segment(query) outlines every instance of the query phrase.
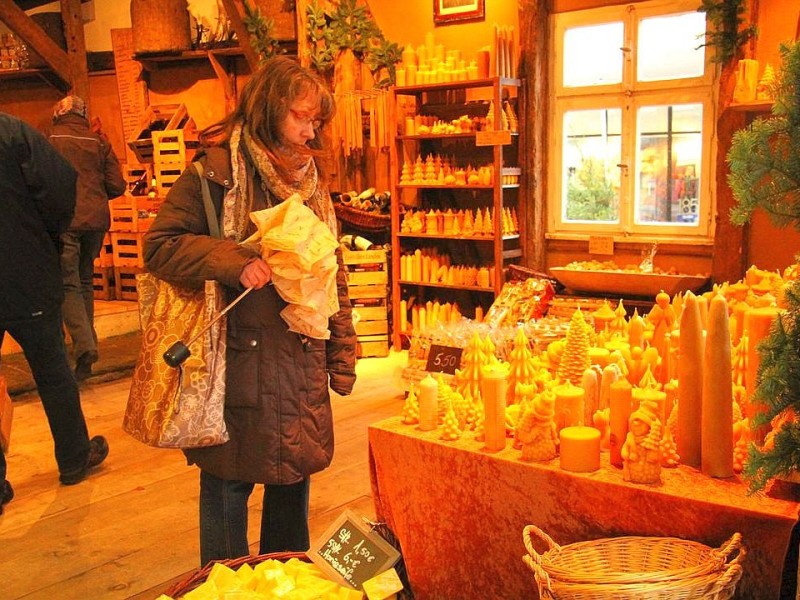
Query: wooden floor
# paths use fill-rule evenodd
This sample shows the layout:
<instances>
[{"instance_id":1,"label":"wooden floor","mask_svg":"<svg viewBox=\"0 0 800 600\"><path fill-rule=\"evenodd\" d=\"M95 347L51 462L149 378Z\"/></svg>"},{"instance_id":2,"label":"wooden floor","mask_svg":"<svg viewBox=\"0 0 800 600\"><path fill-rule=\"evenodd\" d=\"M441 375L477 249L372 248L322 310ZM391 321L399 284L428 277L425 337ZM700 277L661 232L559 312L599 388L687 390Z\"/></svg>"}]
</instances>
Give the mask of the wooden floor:
<instances>
[{"instance_id":1,"label":"wooden floor","mask_svg":"<svg viewBox=\"0 0 800 600\"><path fill-rule=\"evenodd\" d=\"M7 473L16 493L0 518L0 599L19 599L156 598L169 583L181 579L199 566L198 533L198 469L186 466L181 452L150 448L130 438L120 428L128 390L129 378L112 382L91 384L82 389L82 403L91 434L104 434L110 441L110 455L97 472L77 486L60 486L52 451L52 441L38 397L16 402ZM374 517L368 473L367 424L400 413L403 401L399 373L406 360L406 353L394 353L387 358L361 360L358 365L359 380L351 397L334 399L336 450L332 466L312 478L310 510L311 537L315 540L346 507L368 517ZM257 554L261 496L258 490L251 499L250 522L251 549Z\"/></svg>"}]
</instances>

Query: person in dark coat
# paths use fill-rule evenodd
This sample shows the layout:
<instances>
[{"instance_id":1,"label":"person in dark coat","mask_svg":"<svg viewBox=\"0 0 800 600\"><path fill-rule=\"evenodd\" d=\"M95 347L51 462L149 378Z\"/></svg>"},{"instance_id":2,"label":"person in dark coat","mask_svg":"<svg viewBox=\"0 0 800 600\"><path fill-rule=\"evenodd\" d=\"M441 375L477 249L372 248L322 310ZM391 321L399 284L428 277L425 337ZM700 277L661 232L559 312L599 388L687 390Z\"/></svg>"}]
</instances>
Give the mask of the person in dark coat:
<instances>
[{"instance_id":1,"label":"person in dark coat","mask_svg":"<svg viewBox=\"0 0 800 600\"><path fill-rule=\"evenodd\" d=\"M216 280L226 286L229 301L247 287L255 288L228 313L225 421L231 439L222 445L186 450L187 461L200 467L200 562L248 555L247 504L255 484L265 484L259 552L304 551L309 548L308 509L310 476L330 465L334 449L333 422L329 388L342 395L351 393L355 380L356 339L340 250L334 298L340 308L328 319L329 339L317 339L291 331L280 313L287 305L271 283L271 269L254 248L239 243L256 231L248 213L274 206L297 194L335 236L337 224L322 168L324 156L319 130L334 116L334 98L320 78L286 56L267 61L245 85L235 112L202 132L201 139L207 147L194 158L201 163L216 207L223 239L211 237L203 206L200 177L194 168L187 169L172 187L144 241L145 266L154 274L172 283L197 289L207 280Z\"/></svg>"},{"instance_id":2,"label":"person in dark coat","mask_svg":"<svg viewBox=\"0 0 800 600\"><path fill-rule=\"evenodd\" d=\"M3 215L0 226L0 344L7 331L21 347L30 366L52 434L61 484L70 485L83 480L90 469L101 463L108 454L108 444L103 436L95 436L90 441L81 407L78 386L69 365L62 328L61 304L63 300L63 287L59 263L60 234L66 230L73 216L75 201L76 172L47 141L44 136L22 121L8 114L0 113L0 203ZM0 477L3 487L0 491L0 506L12 498L11 485L6 478L7 466L5 456L0 452Z\"/></svg>"},{"instance_id":3,"label":"person in dark coat","mask_svg":"<svg viewBox=\"0 0 800 600\"><path fill-rule=\"evenodd\" d=\"M104 237L110 226L109 200L125 193L126 185L118 160L106 137L92 131L88 120L85 102L78 96L70 95L58 102L54 108L52 125L48 132L48 140L71 164L78 174L75 214L68 229L61 237L63 245L61 260L65 297L62 309L64 322L71 337L76 378L81 381L91 376L92 365L99 357L96 332L94 326L94 306L93 283L94 261L100 254Z\"/></svg>"}]
</instances>

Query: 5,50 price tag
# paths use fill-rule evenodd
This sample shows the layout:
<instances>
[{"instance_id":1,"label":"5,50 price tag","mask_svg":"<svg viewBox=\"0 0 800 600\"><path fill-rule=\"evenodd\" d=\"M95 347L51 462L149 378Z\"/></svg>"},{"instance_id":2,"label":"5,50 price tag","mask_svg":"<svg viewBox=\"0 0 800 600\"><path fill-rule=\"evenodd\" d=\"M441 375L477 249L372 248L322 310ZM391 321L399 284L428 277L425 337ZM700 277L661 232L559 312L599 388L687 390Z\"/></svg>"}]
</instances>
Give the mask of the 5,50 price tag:
<instances>
[{"instance_id":1,"label":"5,50 price tag","mask_svg":"<svg viewBox=\"0 0 800 600\"><path fill-rule=\"evenodd\" d=\"M454 347L432 344L429 351L426 366L426 371L447 373L453 375L455 374L455 370L460 366L460 362L463 349Z\"/></svg>"}]
</instances>

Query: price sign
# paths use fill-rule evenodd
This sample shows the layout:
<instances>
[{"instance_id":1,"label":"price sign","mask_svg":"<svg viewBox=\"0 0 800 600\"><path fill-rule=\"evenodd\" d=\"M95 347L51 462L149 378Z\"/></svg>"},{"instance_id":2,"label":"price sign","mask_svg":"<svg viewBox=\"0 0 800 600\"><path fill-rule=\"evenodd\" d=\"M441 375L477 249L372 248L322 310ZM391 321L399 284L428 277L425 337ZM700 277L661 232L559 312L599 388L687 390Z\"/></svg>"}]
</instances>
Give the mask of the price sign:
<instances>
[{"instance_id":1,"label":"price sign","mask_svg":"<svg viewBox=\"0 0 800 600\"><path fill-rule=\"evenodd\" d=\"M441 372L453 375L455 371L460 365L461 356L463 349L454 347L432 344L429 351L426 366L426 371L433 372Z\"/></svg>"},{"instance_id":2,"label":"price sign","mask_svg":"<svg viewBox=\"0 0 800 600\"><path fill-rule=\"evenodd\" d=\"M348 510L343 513L322 536L311 547L308 553L309 558L325 573L355 589L361 589L364 583L393 566L400 559L400 554L378 534L374 532L364 523L362 518Z\"/></svg>"},{"instance_id":3,"label":"price sign","mask_svg":"<svg viewBox=\"0 0 800 600\"><path fill-rule=\"evenodd\" d=\"M476 146L510 145L511 141L511 132L507 130L502 130L496 131L493 130L489 131L482 131L476 132Z\"/></svg>"},{"instance_id":4,"label":"price sign","mask_svg":"<svg viewBox=\"0 0 800 600\"><path fill-rule=\"evenodd\" d=\"M614 240L613 236L589 236L589 254L614 255Z\"/></svg>"}]
</instances>

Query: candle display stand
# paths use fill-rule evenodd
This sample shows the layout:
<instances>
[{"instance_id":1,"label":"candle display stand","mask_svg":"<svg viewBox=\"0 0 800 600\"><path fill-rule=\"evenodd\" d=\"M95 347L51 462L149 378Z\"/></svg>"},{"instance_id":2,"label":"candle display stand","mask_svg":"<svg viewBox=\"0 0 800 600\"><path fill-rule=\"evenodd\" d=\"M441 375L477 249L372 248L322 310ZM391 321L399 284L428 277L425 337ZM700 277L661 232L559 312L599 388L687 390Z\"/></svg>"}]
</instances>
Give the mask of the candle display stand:
<instances>
[{"instance_id":1,"label":"candle display stand","mask_svg":"<svg viewBox=\"0 0 800 600\"><path fill-rule=\"evenodd\" d=\"M736 533L721 547L713 549L701 543L677 538L634 536L601 539L560 546L547 534L534 525L527 525L523 532L523 540L528 554L523 556L523 560L533 572L541 599L577 599L586 600L614 598L620 600L648 598L680 599L697 598L721 600L731 598L742 575L742 562L746 554L740 534ZM538 541L544 541L549 549L540 555L533 546Z\"/></svg>"}]
</instances>

